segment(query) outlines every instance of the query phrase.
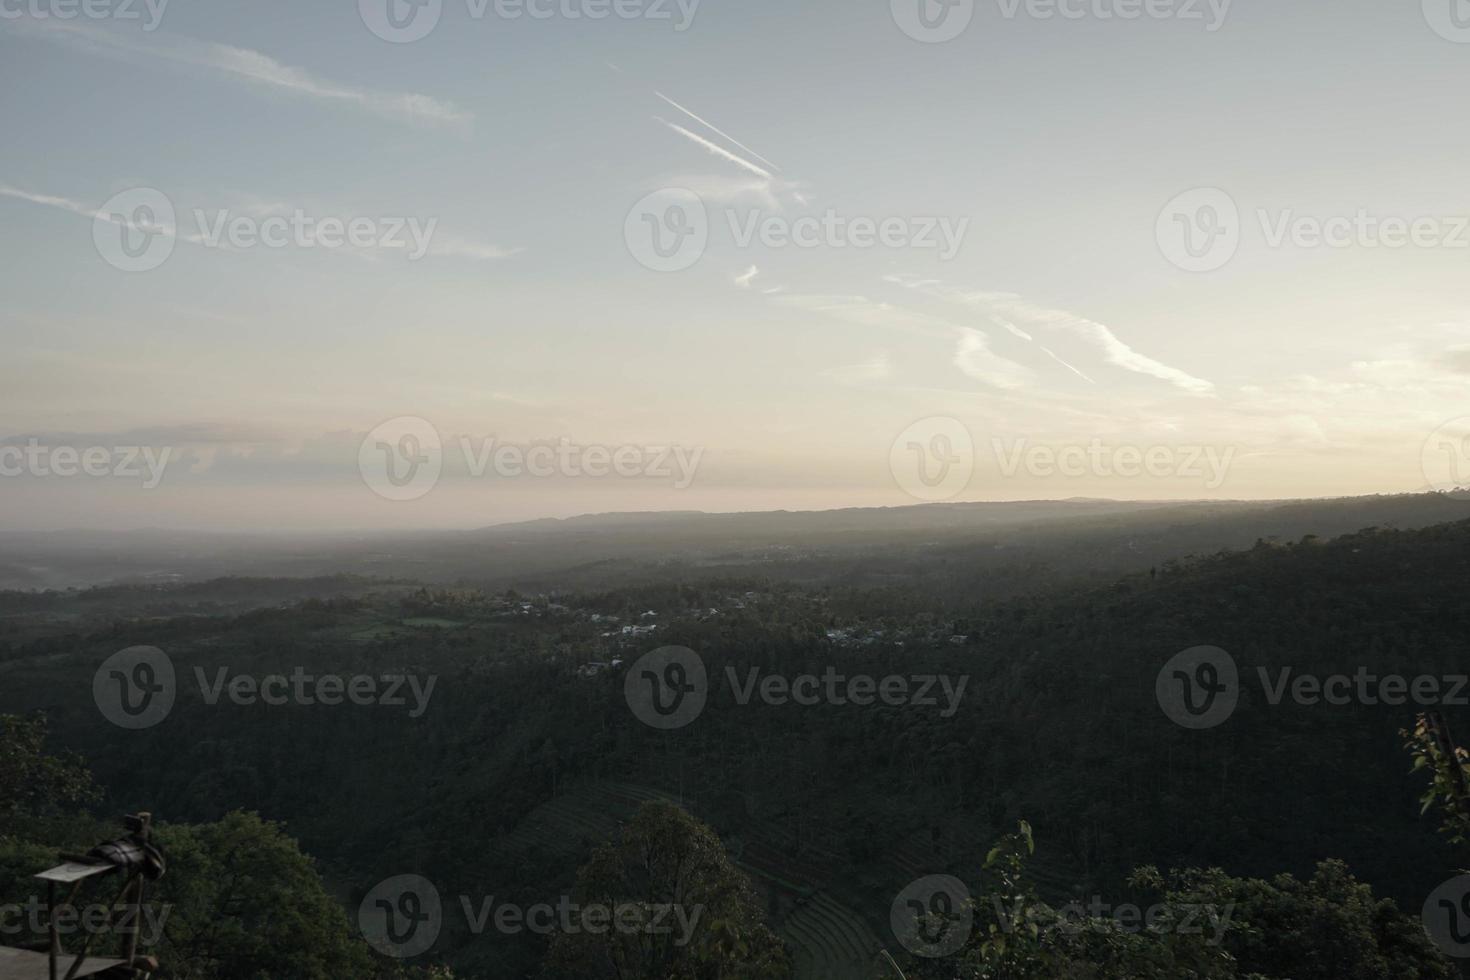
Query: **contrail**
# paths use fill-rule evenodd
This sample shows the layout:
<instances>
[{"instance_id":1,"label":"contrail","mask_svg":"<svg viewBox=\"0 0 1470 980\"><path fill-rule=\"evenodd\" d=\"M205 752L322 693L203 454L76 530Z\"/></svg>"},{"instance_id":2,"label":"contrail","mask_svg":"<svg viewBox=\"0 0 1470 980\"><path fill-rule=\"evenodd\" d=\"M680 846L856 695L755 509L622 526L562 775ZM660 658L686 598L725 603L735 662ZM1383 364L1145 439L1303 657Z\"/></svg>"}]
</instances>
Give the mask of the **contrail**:
<instances>
[{"instance_id":1,"label":"contrail","mask_svg":"<svg viewBox=\"0 0 1470 980\"><path fill-rule=\"evenodd\" d=\"M773 179L772 173L736 155L716 144L681 126L655 116L655 119L689 139L704 147L711 152L732 162L767 180Z\"/></svg>"},{"instance_id":2,"label":"contrail","mask_svg":"<svg viewBox=\"0 0 1470 980\"><path fill-rule=\"evenodd\" d=\"M782 168L711 123L660 92L655 91L655 95L667 103L743 150L756 159L766 164L774 171L780 172Z\"/></svg>"}]
</instances>

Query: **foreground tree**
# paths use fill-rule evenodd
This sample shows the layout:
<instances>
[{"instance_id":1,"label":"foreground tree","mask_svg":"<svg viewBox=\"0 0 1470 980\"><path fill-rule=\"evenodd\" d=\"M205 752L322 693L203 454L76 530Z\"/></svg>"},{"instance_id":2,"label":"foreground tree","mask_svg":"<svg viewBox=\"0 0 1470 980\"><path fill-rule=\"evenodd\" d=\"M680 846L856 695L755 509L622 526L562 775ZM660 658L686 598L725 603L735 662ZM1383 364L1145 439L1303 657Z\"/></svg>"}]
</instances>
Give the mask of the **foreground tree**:
<instances>
[{"instance_id":1,"label":"foreground tree","mask_svg":"<svg viewBox=\"0 0 1470 980\"><path fill-rule=\"evenodd\" d=\"M1054 908L1041 900L1025 875L1025 862L1035 850L1029 826L1023 824L1020 831L1003 839L986 860L983 893L965 910L974 919L968 942L951 957L911 964L906 976L951 980L1178 980L1380 980L1385 977L1449 980L1456 974L1426 937L1420 922L1401 913L1392 901L1375 899L1369 886L1355 881L1341 861L1324 861L1309 882L1283 874L1269 881L1233 878L1218 869L1176 871L1166 878L1153 868L1139 869L1128 882L1137 893L1151 897L1147 915L1130 921L1088 913L1082 905Z\"/></svg>"},{"instance_id":2,"label":"foreground tree","mask_svg":"<svg viewBox=\"0 0 1470 980\"><path fill-rule=\"evenodd\" d=\"M169 857L169 868L155 899L171 907L160 957L166 964L165 976L182 980L253 980L260 977L336 978L371 975L372 967L368 947L350 929L345 912L326 892L312 862L277 824L266 822L254 814L235 812L214 824L163 826L155 834Z\"/></svg>"},{"instance_id":3,"label":"foreground tree","mask_svg":"<svg viewBox=\"0 0 1470 980\"><path fill-rule=\"evenodd\" d=\"M45 716L38 714L28 718L11 715L0 715L0 836L12 834L37 820L65 815L95 800L98 796L90 773L79 757L70 754L52 755L44 751L47 729Z\"/></svg>"},{"instance_id":4,"label":"foreground tree","mask_svg":"<svg viewBox=\"0 0 1470 980\"><path fill-rule=\"evenodd\" d=\"M573 929L557 935L547 960L546 977L570 980L780 980L791 974L784 946L764 923L757 897L747 878L731 863L716 833L671 803L646 803L624 828L618 843L601 845L579 873L572 898L580 910L608 910L615 925L586 927L591 918L584 915Z\"/></svg>"}]
</instances>

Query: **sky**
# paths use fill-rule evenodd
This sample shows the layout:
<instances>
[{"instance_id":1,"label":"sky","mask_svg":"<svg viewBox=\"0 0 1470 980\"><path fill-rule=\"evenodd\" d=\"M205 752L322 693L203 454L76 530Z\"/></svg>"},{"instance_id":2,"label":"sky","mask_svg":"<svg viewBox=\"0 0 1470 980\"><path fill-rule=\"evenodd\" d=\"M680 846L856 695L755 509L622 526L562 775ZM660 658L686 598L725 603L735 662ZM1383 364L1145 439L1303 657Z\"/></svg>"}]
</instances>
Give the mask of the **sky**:
<instances>
[{"instance_id":1,"label":"sky","mask_svg":"<svg viewBox=\"0 0 1470 980\"><path fill-rule=\"evenodd\" d=\"M1250 499L1402 492L1470 483L1470 127L1458 106L1470 76L1470 2L1458 0L744 0L173 0L0 0L0 529L180 527L223 530L452 528L605 511L806 509L1035 498Z\"/></svg>"}]
</instances>

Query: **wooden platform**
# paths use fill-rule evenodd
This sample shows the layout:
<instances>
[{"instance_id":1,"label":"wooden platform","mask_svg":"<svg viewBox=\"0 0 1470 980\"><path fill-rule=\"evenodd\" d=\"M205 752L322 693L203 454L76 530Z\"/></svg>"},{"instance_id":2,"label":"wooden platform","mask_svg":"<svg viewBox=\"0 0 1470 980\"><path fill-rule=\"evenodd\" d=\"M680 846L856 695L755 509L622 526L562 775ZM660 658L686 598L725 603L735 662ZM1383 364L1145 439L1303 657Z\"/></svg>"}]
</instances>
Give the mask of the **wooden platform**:
<instances>
[{"instance_id":1,"label":"wooden platform","mask_svg":"<svg viewBox=\"0 0 1470 980\"><path fill-rule=\"evenodd\" d=\"M45 953L0 947L0 980L49 980L49 956ZM89 977L124 964L123 960L88 956L76 977ZM75 954L64 954L58 958L58 977L65 977L76 958Z\"/></svg>"}]
</instances>

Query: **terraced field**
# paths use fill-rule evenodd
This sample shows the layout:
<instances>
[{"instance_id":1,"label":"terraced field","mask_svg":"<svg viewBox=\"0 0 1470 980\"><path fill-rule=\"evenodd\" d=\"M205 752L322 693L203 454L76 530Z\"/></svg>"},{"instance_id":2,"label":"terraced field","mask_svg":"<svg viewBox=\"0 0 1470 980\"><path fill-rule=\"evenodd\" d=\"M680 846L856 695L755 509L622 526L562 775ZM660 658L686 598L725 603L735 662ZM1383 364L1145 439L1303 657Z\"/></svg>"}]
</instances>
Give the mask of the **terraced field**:
<instances>
[{"instance_id":1,"label":"terraced field","mask_svg":"<svg viewBox=\"0 0 1470 980\"><path fill-rule=\"evenodd\" d=\"M876 958L881 944L878 938L859 916L825 892L819 892L803 904L783 922L778 933L793 947L795 976L801 980L862 980L876 976Z\"/></svg>"}]
</instances>

